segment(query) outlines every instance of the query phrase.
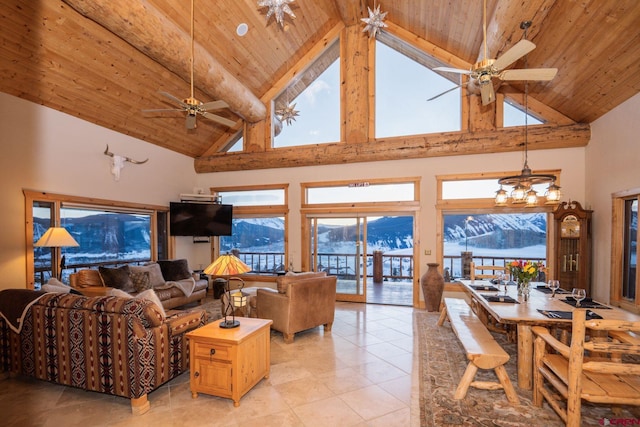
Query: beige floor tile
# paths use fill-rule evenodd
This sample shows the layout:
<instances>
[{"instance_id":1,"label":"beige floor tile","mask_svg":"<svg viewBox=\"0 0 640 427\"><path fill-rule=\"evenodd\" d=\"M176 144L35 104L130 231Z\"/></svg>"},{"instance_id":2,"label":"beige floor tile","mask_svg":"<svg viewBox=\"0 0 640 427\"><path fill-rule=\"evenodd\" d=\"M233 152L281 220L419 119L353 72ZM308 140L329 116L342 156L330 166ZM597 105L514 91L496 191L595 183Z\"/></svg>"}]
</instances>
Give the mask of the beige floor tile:
<instances>
[{"instance_id":1,"label":"beige floor tile","mask_svg":"<svg viewBox=\"0 0 640 427\"><path fill-rule=\"evenodd\" d=\"M262 380L240 400L240 407L234 407L232 400L200 393L195 400L191 395L188 371L149 394L150 412L139 416L132 415L129 399L85 391L22 377L12 378L0 382L0 412L3 427L102 427L180 427L185 426L224 427L354 426L403 425L417 425L419 411L418 402L417 358L413 354L412 331L403 330L405 324L412 325L413 309L405 307L382 306L338 302L336 306L336 319L331 333L324 333L323 328L315 328L296 335L293 344L285 344L279 332L271 332L271 377Z\"/></svg>"},{"instance_id":2,"label":"beige floor tile","mask_svg":"<svg viewBox=\"0 0 640 427\"><path fill-rule=\"evenodd\" d=\"M342 400L359 415L366 420L370 420L407 407L403 402L397 399L376 384L368 387L345 393L337 396Z\"/></svg>"},{"instance_id":3,"label":"beige floor tile","mask_svg":"<svg viewBox=\"0 0 640 427\"><path fill-rule=\"evenodd\" d=\"M305 427L316 427L339 426L343 427L359 425L364 419L360 416L343 401L337 397L332 397L327 399L311 403L294 408L294 411L300 420L304 423Z\"/></svg>"}]
</instances>

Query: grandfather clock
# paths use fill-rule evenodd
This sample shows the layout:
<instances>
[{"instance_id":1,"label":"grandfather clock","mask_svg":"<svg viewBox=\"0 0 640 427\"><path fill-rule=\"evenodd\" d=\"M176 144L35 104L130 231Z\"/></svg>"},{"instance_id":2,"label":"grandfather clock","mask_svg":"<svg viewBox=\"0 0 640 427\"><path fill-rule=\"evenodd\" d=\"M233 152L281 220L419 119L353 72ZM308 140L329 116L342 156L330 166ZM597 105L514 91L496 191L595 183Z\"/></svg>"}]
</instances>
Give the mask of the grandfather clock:
<instances>
[{"instance_id":1,"label":"grandfather clock","mask_svg":"<svg viewBox=\"0 0 640 427\"><path fill-rule=\"evenodd\" d=\"M592 241L591 221L592 211L583 209L579 203L574 201L562 202L554 212L555 234L555 278L559 280L561 288L568 290L575 288L584 288L590 296L591 290L591 250Z\"/></svg>"}]
</instances>

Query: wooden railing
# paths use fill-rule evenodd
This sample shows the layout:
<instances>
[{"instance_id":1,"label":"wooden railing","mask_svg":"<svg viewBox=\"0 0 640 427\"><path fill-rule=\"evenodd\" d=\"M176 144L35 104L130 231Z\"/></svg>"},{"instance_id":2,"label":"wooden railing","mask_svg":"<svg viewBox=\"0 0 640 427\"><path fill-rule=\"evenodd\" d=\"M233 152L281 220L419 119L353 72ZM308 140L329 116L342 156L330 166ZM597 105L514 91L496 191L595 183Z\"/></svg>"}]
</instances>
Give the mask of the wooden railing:
<instances>
[{"instance_id":1,"label":"wooden railing","mask_svg":"<svg viewBox=\"0 0 640 427\"><path fill-rule=\"evenodd\" d=\"M366 254L367 276L373 279L375 270L382 272L374 279L385 282L413 280L414 264L413 255L406 255L386 254L382 253L380 259L381 265L376 269L374 254ZM326 272L344 279L352 279L363 273L357 270L361 268L356 262L357 258L355 254L335 253L329 254L318 254L318 270ZM274 252L257 253L253 252L240 252L236 255L245 263L252 268L252 272L262 274L278 274L287 270L284 253ZM104 267L116 267L126 264L140 264L151 261L146 259L137 259L124 261L111 261L88 263L68 264L63 272L63 282L68 283L68 275L82 269ZM442 273L447 269L450 277L462 277L462 256L445 256L443 260ZM514 257L474 256L473 261L477 264L503 266L514 260L524 258ZM35 269L36 283L45 283L51 269L45 266L37 267ZM545 258L530 257L523 260L546 262Z\"/></svg>"}]
</instances>

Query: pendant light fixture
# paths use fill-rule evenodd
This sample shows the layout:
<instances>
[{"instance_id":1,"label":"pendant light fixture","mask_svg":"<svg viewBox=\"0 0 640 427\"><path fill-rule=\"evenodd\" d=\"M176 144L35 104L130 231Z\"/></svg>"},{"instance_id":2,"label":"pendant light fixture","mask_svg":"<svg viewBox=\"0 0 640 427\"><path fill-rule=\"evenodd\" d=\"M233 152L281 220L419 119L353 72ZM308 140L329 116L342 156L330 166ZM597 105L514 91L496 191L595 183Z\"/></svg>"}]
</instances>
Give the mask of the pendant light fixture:
<instances>
[{"instance_id":1,"label":"pendant light fixture","mask_svg":"<svg viewBox=\"0 0 640 427\"><path fill-rule=\"evenodd\" d=\"M506 206L510 198L512 204L524 204L528 207L536 206L538 202L538 195L532 185L549 183L549 185L545 193L546 200L546 204L556 204L560 202L561 194L559 186L555 184L556 176L549 174L534 174L528 164L528 81L525 81L524 105L525 109L524 144L524 164L520 174L506 177L499 179L500 189L496 191L495 202L495 206ZM523 21L519 27L524 30L524 37L526 40L527 34L527 30L531 25L531 21ZM509 186L513 187L511 193L508 193L503 186ZM527 67L525 55L525 68Z\"/></svg>"}]
</instances>

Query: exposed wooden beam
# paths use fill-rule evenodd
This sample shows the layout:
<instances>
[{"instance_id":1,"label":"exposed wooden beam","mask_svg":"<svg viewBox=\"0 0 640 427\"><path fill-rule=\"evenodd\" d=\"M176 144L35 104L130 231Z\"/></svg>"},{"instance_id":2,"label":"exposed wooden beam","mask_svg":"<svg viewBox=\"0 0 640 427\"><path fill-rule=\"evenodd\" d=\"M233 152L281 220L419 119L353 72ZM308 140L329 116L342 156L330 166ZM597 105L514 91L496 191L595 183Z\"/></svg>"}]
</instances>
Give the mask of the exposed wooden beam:
<instances>
[{"instance_id":1,"label":"exposed wooden beam","mask_svg":"<svg viewBox=\"0 0 640 427\"><path fill-rule=\"evenodd\" d=\"M146 0L62 0L84 16L94 21L120 37L132 46L175 73L183 76L189 81L191 66L190 62L191 42L190 34L186 32ZM250 122L256 122L266 117L266 106L234 76L225 70L216 59L197 43L194 44L194 79L203 91L217 99L225 100L232 111Z\"/></svg>"},{"instance_id":2,"label":"exposed wooden beam","mask_svg":"<svg viewBox=\"0 0 640 427\"><path fill-rule=\"evenodd\" d=\"M335 5L340 14L342 20L346 26L348 26L361 23L360 19L363 18L368 17L367 0L335 0Z\"/></svg>"},{"instance_id":3,"label":"exposed wooden beam","mask_svg":"<svg viewBox=\"0 0 640 427\"><path fill-rule=\"evenodd\" d=\"M195 172L201 173L294 167L406 159L518 151L522 150L523 140L523 127L512 127L496 130L473 132L453 132L406 137L389 138L363 143L348 144L344 143L320 144L267 150L263 152L239 153L222 153L206 157L196 158L194 162ZM528 127L528 150L579 147L587 146L591 136L590 127L587 123L561 126L537 125Z\"/></svg>"}]
</instances>

